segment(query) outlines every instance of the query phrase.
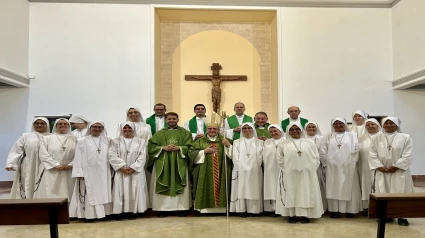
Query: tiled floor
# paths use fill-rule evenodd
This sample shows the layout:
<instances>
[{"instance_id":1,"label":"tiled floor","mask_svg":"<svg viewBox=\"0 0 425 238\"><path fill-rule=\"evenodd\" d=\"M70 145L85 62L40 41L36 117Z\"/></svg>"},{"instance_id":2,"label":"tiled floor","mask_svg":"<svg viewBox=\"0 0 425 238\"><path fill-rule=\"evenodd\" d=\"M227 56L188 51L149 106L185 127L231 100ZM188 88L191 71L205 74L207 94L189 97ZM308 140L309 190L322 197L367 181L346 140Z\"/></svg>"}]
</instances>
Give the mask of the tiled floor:
<instances>
[{"instance_id":1,"label":"tiled floor","mask_svg":"<svg viewBox=\"0 0 425 238\"><path fill-rule=\"evenodd\" d=\"M285 219L281 217L275 218L265 216L249 218L241 218L233 216L229 218L220 216L216 217L192 217L144 218L142 217L132 221L127 220L123 221L117 221L113 220L96 222L89 224L78 221L73 221L68 225L59 225L59 229L60 237L70 237L74 238L85 237L147 237L152 238L161 237L165 238L170 237L177 237L181 238L192 237L226 237L237 238L266 237L289 237L328 238L336 237L340 238L349 237L363 238L364 237L376 237L377 224L375 219L369 219L364 217L331 219L327 216L316 220L309 224L288 224ZM417 238L421 237L425 238L425 218L419 218L417 219L408 219L411 225L407 227L398 226L396 222L387 225L386 234L386 238ZM38 225L34 226L0 226L0 238L39 237L49 237L49 227L46 225ZM416 188L416 192L425 192L425 188Z\"/></svg>"}]
</instances>

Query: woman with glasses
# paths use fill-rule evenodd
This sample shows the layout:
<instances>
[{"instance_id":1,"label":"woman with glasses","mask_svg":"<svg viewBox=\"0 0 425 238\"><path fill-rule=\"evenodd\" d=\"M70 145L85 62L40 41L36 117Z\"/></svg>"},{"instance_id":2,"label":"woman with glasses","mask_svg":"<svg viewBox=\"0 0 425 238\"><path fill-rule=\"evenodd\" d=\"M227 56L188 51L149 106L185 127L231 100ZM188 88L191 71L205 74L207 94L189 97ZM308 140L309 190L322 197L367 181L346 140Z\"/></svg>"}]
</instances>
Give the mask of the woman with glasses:
<instances>
[{"instance_id":1,"label":"woman with glasses","mask_svg":"<svg viewBox=\"0 0 425 238\"><path fill-rule=\"evenodd\" d=\"M136 132L134 123L130 122L120 123L121 132L119 137L114 139L110 148L111 152L109 162L114 170L112 195L113 197L113 206L112 211L116 216L116 220L122 220L125 218L132 220L136 219L136 213L143 213L147 210L149 199L144 166L146 162L146 148L147 142L143 139L136 137Z\"/></svg>"},{"instance_id":2,"label":"woman with glasses","mask_svg":"<svg viewBox=\"0 0 425 238\"><path fill-rule=\"evenodd\" d=\"M33 198L36 175L38 174L38 164L39 166L38 153L39 147L43 136L49 134L50 132L49 122L47 118L42 117L38 117L33 120L32 129L30 133L24 133L13 146L9 153L5 169L8 171L17 171L11 191L10 197L13 199L31 199Z\"/></svg>"},{"instance_id":3,"label":"woman with glasses","mask_svg":"<svg viewBox=\"0 0 425 238\"><path fill-rule=\"evenodd\" d=\"M92 121L89 125L88 135L77 140L77 146L76 146L72 172L72 176L76 181L69 209L69 213L70 217L85 218L84 222L92 222L96 219L100 219L111 213L111 168L109 162L109 157L111 141L106 135L106 131L104 128L104 123L100 121Z\"/></svg>"},{"instance_id":4,"label":"woman with glasses","mask_svg":"<svg viewBox=\"0 0 425 238\"><path fill-rule=\"evenodd\" d=\"M359 177L357 169L357 164L359 157L359 148L357 134L349 131L346 120L342 118L336 118L331 121L332 133L328 134L324 139L320 151L320 159L323 165L326 169L326 197L328 200L328 211L331 212L331 218L339 218L341 213L345 213L345 217L350 218L363 210L362 205Z\"/></svg>"},{"instance_id":5,"label":"woman with glasses","mask_svg":"<svg viewBox=\"0 0 425 238\"><path fill-rule=\"evenodd\" d=\"M233 148L232 159L234 166L232 173L232 178L230 212L237 212L242 218L246 217L248 212L252 217L262 212L263 210L263 203L262 188L263 174L261 166L263 161L263 141L258 139L256 133L253 123L243 123L241 126L241 138L234 141Z\"/></svg>"},{"instance_id":6,"label":"woman with glasses","mask_svg":"<svg viewBox=\"0 0 425 238\"><path fill-rule=\"evenodd\" d=\"M36 181L34 198L68 198L69 201L75 184L75 180L71 178L72 164L74 157L77 138L71 134L71 126L68 120L63 118L59 118L55 122L53 127L52 134L43 137L43 142L40 147L39 154L39 158L41 162L39 168L39 174Z\"/></svg>"},{"instance_id":7,"label":"woman with glasses","mask_svg":"<svg viewBox=\"0 0 425 238\"><path fill-rule=\"evenodd\" d=\"M311 139L301 137L303 133L300 125L291 123L293 124L288 125L286 133L287 139L281 143L278 149L278 162L280 169L278 196L276 208L276 213L285 216L289 216L288 223L296 223L299 216L302 223L310 223L310 218L320 218L323 213L323 208L319 183L317 176L317 169L319 166L319 154L315 144Z\"/></svg>"}]
</instances>

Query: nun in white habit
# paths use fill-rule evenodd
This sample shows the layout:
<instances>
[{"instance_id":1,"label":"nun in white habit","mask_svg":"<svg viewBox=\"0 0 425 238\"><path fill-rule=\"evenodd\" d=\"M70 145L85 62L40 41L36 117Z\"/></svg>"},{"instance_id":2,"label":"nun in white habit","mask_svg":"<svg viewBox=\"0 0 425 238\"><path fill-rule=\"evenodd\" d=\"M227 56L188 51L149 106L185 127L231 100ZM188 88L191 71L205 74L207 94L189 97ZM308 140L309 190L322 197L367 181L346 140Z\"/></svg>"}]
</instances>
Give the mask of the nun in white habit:
<instances>
[{"instance_id":1,"label":"nun in white habit","mask_svg":"<svg viewBox=\"0 0 425 238\"><path fill-rule=\"evenodd\" d=\"M371 192L372 178L372 174L371 169L369 165L370 153L371 145L373 138L383 133L381 131L382 129L379 123L376 119L372 118L365 121L365 127L367 132L359 137L359 160L357 166L360 178L360 182L362 195L363 207L364 209L368 209L369 205L369 196Z\"/></svg>"},{"instance_id":2,"label":"nun in white habit","mask_svg":"<svg viewBox=\"0 0 425 238\"><path fill-rule=\"evenodd\" d=\"M24 133L15 143L8 154L7 161L5 168L8 171L17 171L15 176L10 195L10 199L32 199L34 194L35 181L38 174L39 161L38 157L39 153L39 146L43 136L50 134L50 128L48 119L44 117L37 117L33 119L31 131L30 133Z\"/></svg>"},{"instance_id":3,"label":"nun in white habit","mask_svg":"<svg viewBox=\"0 0 425 238\"><path fill-rule=\"evenodd\" d=\"M85 136L87 133L89 121L85 118L82 116L77 115L73 115L69 120L70 124L76 129L72 131L72 135L74 135L77 139Z\"/></svg>"},{"instance_id":4,"label":"nun in white habit","mask_svg":"<svg viewBox=\"0 0 425 238\"><path fill-rule=\"evenodd\" d=\"M92 121L89 125L88 135L77 140L77 144L75 152L72 174L72 178L77 178L70 204L69 211L70 217L85 218L85 222L91 222L97 218L103 218L111 213L111 204L112 200L111 193L111 167L109 163L109 152L111 144L111 139L107 137L104 123L100 121Z\"/></svg>"},{"instance_id":5,"label":"nun in white habit","mask_svg":"<svg viewBox=\"0 0 425 238\"><path fill-rule=\"evenodd\" d=\"M358 155L358 140L356 134L348 130L346 120L342 118L334 118L331 123L332 132L324 137L320 151L320 159L323 165L326 169L326 197L328 200L328 211L331 212L331 218L339 218L341 213L345 213L345 217L352 218L356 214L363 210L362 206L360 185L359 181L359 177L357 169Z\"/></svg>"},{"instance_id":6,"label":"nun in white habit","mask_svg":"<svg viewBox=\"0 0 425 238\"><path fill-rule=\"evenodd\" d=\"M363 134L366 133L365 124L365 120L368 119L368 115L365 111L361 110L358 110L352 113L353 124L351 126L351 127L350 131L356 133L357 135L357 137L359 137Z\"/></svg>"},{"instance_id":7,"label":"nun in white habit","mask_svg":"<svg viewBox=\"0 0 425 238\"><path fill-rule=\"evenodd\" d=\"M319 152L320 148L323 141L323 136L319 127L317 123L313 122L307 122L305 125L305 135L306 137L314 142ZM319 181L323 207L324 211L326 211L328 206L328 203L326 197L326 170L324 166L323 166L321 162L320 165L317 170L317 174Z\"/></svg>"},{"instance_id":8,"label":"nun in white habit","mask_svg":"<svg viewBox=\"0 0 425 238\"><path fill-rule=\"evenodd\" d=\"M110 157L109 161L114 171L113 180L112 199L113 197L113 214L117 214L117 220L123 220L125 215L126 215L128 219L134 220L136 217L136 213L142 213L146 211L148 206L148 191L147 187L144 167L146 162L146 141L136 136L134 123L130 122L120 123L121 132L120 136L112 141L112 146L110 149Z\"/></svg>"},{"instance_id":9,"label":"nun in white habit","mask_svg":"<svg viewBox=\"0 0 425 238\"><path fill-rule=\"evenodd\" d=\"M278 163L281 170L279 181L279 188L278 199L275 212L284 216L289 216L288 223L296 223L296 217L301 217L301 223L310 223L309 218L320 218L323 213L323 209L319 181L317 177L317 169L319 166L319 153L313 141L302 136L302 127L292 122L287 128L286 134L288 138L280 144L278 151Z\"/></svg>"},{"instance_id":10,"label":"nun in white habit","mask_svg":"<svg viewBox=\"0 0 425 238\"><path fill-rule=\"evenodd\" d=\"M240 217L246 217L246 211L252 215L261 213L263 210L263 199L262 192L263 194L262 186L263 174L261 166L262 165L263 147L263 141L258 139L256 133L253 123L243 123L241 126L241 135L240 139L235 140L233 144L232 159L234 167L232 171L232 180L231 195L230 212L240 213Z\"/></svg>"},{"instance_id":11,"label":"nun in white habit","mask_svg":"<svg viewBox=\"0 0 425 238\"><path fill-rule=\"evenodd\" d=\"M39 168L39 173L35 190L34 198L68 198L68 202L71 198L76 179L71 179L72 168L72 164L74 157L77 138L71 134L71 126L68 120L64 118L60 118L55 121L51 134L43 137L43 143L41 143L39 151L39 158L41 162Z\"/></svg>"},{"instance_id":12,"label":"nun in white habit","mask_svg":"<svg viewBox=\"0 0 425 238\"><path fill-rule=\"evenodd\" d=\"M276 204L276 199L277 185L279 173L280 170L277 163L277 151L279 143L285 139L283 130L279 124L273 124L268 127L268 130L272 138L267 139L264 143L263 157L264 179L263 187L264 189L264 211L269 212L275 212Z\"/></svg>"},{"instance_id":13,"label":"nun in white habit","mask_svg":"<svg viewBox=\"0 0 425 238\"><path fill-rule=\"evenodd\" d=\"M409 134L402 133L400 126L400 120L395 117L387 117L382 120L382 125L384 132L372 139L370 154L369 164L373 174L373 178L372 191L376 193L413 193L413 182L410 170L410 166L412 162L412 156L413 140ZM398 225L405 226L409 225L407 219L398 218Z\"/></svg>"},{"instance_id":14,"label":"nun in white habit","mask_svg":"<svg viewBox=\"0 0 425 238\"><path fill-rule=\"evenodd\" d=\"M133 122L135 126L135 130L136 136L140 138L145 140L147 142L152 136L151 129L150 125L145 123L141 113L139 109L135 107L131 107L126 110L126 121ZM119 124L117 132L117 137L119 137L121 133L121 129Z\"/></svg>"}]
</instances>

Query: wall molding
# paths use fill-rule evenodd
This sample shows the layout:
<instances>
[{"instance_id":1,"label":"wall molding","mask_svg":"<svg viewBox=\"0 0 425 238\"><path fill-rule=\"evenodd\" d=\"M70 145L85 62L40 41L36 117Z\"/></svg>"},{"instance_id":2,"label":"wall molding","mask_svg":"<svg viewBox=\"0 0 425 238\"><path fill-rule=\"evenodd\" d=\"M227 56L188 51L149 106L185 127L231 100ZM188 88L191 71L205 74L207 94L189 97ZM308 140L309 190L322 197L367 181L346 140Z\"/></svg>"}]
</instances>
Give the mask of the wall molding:
<instances>
[{"instance_id":1,"label":"wall molding","mask_svg":"<svg viewBox=\"0 0 425 238\"><path fill-rule=\"evenodd\" d=\"M393 89L405 89L421 84L425 84L425 69L423 69L418 71L417 71L408 75L401 77L397 79L392 82Z\"/></svg>"},{"instance_id":2,"label":"wall molding","mask_svg":"<svg viewBox=\"0 0 425 238\"><path fill-rule=\"evenodd\" d=\"M2 82L9 85L17 87L29 87L29 81L28 77L4 68L0 66L0 82Z\"/></svg>"},{"instance_id":3,"label":"wall molding","mask_svg":"<svg viewBox=\"0 0 425 238\"><path fill-rule=\"evenodd\" d=\"M167 4L190 5L198 5L221 6L259 6L282 7L307 7L330 8L390 8L397 4L400 0L394 0L390 2L377 1L361 2L352 1L348 0L344 2L337 2L330 0L325 0L321 2L306 0L301 1L291 0L281 1L283 0L264 0L260 1L256 0L183 0L178 3L174 0L27 0L30 2L44 2L67 3L94 3L117 4Z\"/></svg>"}]
</instances>

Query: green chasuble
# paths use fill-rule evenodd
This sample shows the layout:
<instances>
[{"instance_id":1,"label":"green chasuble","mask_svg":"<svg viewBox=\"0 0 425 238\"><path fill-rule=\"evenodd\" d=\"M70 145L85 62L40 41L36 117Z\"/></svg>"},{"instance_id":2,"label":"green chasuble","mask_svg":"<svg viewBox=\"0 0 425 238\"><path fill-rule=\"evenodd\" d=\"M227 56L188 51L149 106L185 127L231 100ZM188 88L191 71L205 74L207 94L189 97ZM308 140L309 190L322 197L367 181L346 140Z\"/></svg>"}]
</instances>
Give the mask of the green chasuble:
<instances>
[{"instance_id":1,"label":"green chasuble","mask_svg":"<svg viewBox=\"0 0 425 238\"><path fill-rule=\"evenodd\" d=\"M152 115L146 119L146 123L150 125L151 129L151 132L153 136L156 132L156 125L155 114ZM164 128L168 128L166 127L168 126L165 119L165 115L164 118Z\"/></svg>"},{"instance_id":2,"label":"green chasuble","mask_svg":"<svg viewBox=\"0 0 425 238\"><path fill-rule=\"evenodd\" d=\"M216 141L212 141L207 137L200 138L193 143L189 151L189 154L191 169L190 168L193 178L192 186L193 184L194 207L195 209L216 208L226 208L226 184L225 173L227 172L228 183L227 184L229 198L230 198L231 164L231 160L227 156L227 171L225 170L224 161L224 146L222 143L222 137L218 135ZM216 180L216 184L214 184L214 177L213 154L205 154L205 160L203 164L195 164L194 161L200 151L205 149L215 142L218 149L218 180ZM216 202L216 197L214 193L215 186L219 186L219 198Z\"/></svg>"},{"instance_id":3,"label":"green chasuble","mask_svg":"<svg viewBox=\"0 0 425 238\"><path fill-rule=\"evenodd\" d=\"M263 128L261 128L254 124L256 130L257 136L257 137L264 136L268 138L271 138L271 136L269 132L268 127L271 125L268 123L266 123Z\"/></svg>"},{"instance_id":4,"label":"green chasuble","mask_svg":"<svg viewBox=\"0 0 425 238\"><path fill-rule=\"evenodd\" d=\"M147 165L147 170L151 172L154 164L155 166L156 177L151 179L156 179L156 193L173 197L184 192L184 186L187 186L186 181L186 170L189 163L189 159L187 155L189 149L191 145L192 139L190 132L178 126L176 130L169 130L167 127L159 131L152 136L148 143L149 159ZM180 151L167 151L163 150L161 148L170 144L182 147ZM182 153L186 157L182 158Z\"/></svg>"},{"instance_id":5,"label":"green chasuble","mask_svg":"<svg viewBox=\"0 0 425 238\"><path fill-rule=\"evenodd\" d=\"M189 120L189 129L191 133L197 134L197 123L196 116L193 117L193 118ZM206 134L206 126L204 122L203 130L203 134Z\"/></svg>"},{"instance_id":6,"label":"green chasuble","mask_svg":"<svg viewBox=\"0 0 425 238\"><path fill-rule=\"evenodd\" d=\"M284 132L286 133L286 128L290 123L290 122L289 118L287 118L281 122L281 126ZM303 127L302 129L304 128L305 124L309 121L308 120L300 117L301 126Z\"/></svg>"},{"instance_id":7,"label":"green chasuble","mask_svg":"<svg viewBox=\"0 0 425 238\"><path fill-rule=\"evenodd\" d=\"M239 121L237 119L236 115L230 116L232 117L227 118L227 122L228 122L230 128L233 129L239 126L240 126ZM244 115L242 123L250 122L254 122L253 121L252 117L248 116L249 115ZM240 138L240 132L234 132L232 140L236 140Z\"/></svg>"}]
</instances>

